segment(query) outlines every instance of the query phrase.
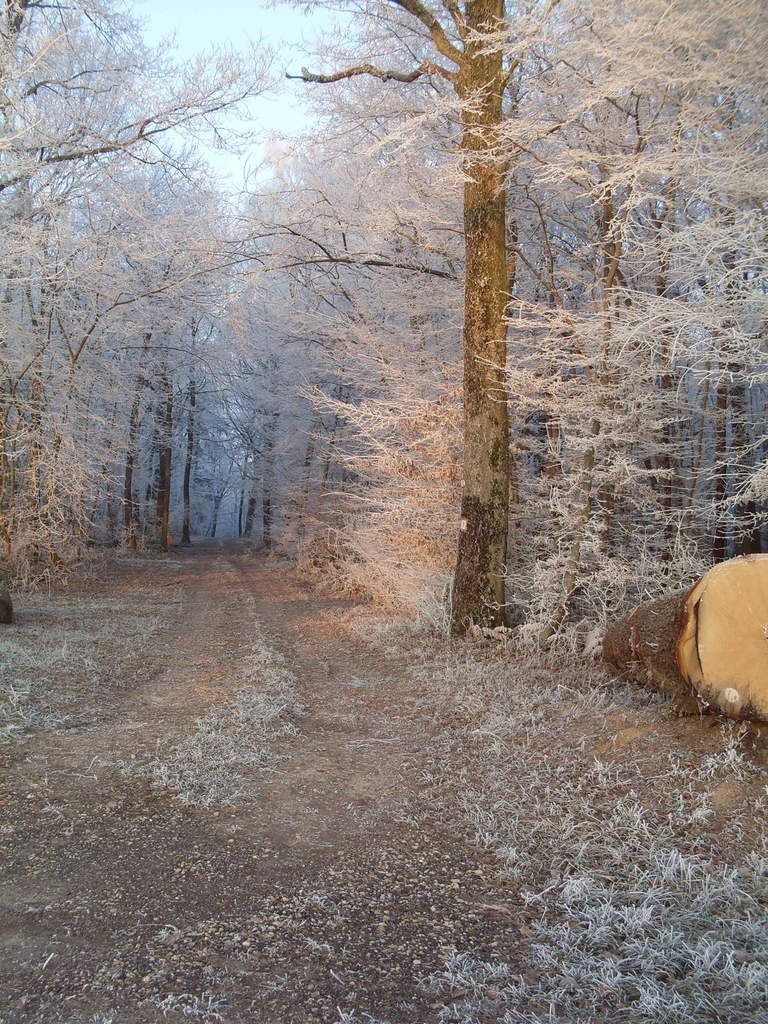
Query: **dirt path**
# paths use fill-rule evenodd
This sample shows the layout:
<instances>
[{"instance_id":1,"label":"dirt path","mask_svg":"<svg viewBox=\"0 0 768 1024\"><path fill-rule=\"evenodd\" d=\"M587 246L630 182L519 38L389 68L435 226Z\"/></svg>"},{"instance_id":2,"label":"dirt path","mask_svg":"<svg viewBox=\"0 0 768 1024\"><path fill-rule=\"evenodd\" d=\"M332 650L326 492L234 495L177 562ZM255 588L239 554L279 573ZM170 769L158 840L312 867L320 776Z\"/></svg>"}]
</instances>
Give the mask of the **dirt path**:
<instances>
[{"instance_id":1,"label":"dirt path","mask_svg":"<svg viewBox=\"0 0 768 1024\"><path fill-rule=\"evenodd\" d=\"M435 1021L444 1004L422 980L441 968L452 951L468 949L490 957L502 945L507 956L517 940L514 915L500 912L505 897L492 862L464 843L449 822L435 820L420 792L422 772L429 772L421 742L434 723L396 660L377 656L338 625L348 602L314 596L288 570L232 546L206 545L163 559L130 563L99 586L140 606L147 593L167 595L160 627L126 679L116 659L114 687L95 697L94 721L65 730L33 732L10 757L3 797L0 927L0 1024L64 1021L123 1024L186 1019L233 1022L386 1021L396 1024ZM189 735L198 716L222 705L237 692L238 668L253 642L254 618L260 622L294 674L307 714L299 721L300 734L277 741L283 760L276 775L253 774L253 800L240 807L193 807L119 769L118 762L145 758Z\"/></svg>"}]
</instances>

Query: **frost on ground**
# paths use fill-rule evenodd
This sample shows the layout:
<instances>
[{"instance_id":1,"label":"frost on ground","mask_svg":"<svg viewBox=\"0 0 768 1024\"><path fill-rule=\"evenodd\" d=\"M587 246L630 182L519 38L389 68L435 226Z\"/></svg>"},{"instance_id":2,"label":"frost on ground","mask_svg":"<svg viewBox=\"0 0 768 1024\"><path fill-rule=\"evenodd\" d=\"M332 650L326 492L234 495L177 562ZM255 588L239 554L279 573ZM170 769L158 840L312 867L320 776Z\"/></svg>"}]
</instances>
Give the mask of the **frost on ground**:
<instances>
[{"instance_id":1,"label":"frost on ground","mask_svg":"<svg viewBox=\"0 0 768 1024\"><path fill-rule=\"evenodd\" d=\"M140 671L139 652L146 649L147 640L160 628L162 605L149 595L145 597L139 613L129 599L60 595L33 594L25 597L18 610L17 621L0 632L0 746L18 740L30 730L69 727L88 723L94 715L93 705L103 703L104 694L115 688L114 680L119 678L122 686Z\"/></svg>"},{"instance_id":2,"label":"frost on ground","mask_svg":"<svg viewBox=\"0 0 768 1024\"><path fill-rule=\"evenodd\" d=\"M159 747L157 755L146 763L125 762L120 766L125 773L147 776L155 787L172 789L183 803L208 807L220 804L239 804L247 802L252 795L252 777L254 772L272 772L284 757L273 749L274 739L297 734L295 719L305 711L296 696L294 676L288 669L282 656L261 640L242 653L242 677L236 695L222 706L216 707L196 720L194 732L169 750Z\"/></svg>"},{"instance_id":3,"label":"frost on ground","mask_svg":"<svg viewBox=\"0 0 768 1024\"><path fill-rule=\"evenodd\" d=\"M426 658L416 671L425 687L437 679L439 706L452 726L439 737L434 762L448 766L442 776L428 779L442 798L458 799L478 843L495 852L514 892L508 911L519 916L528 960L501 954L492 962L460 949L429 983L448 1003L439 1016L443 1022L519 1024L648 1024L661 1021L670 1024L768 1024L768 838L765 821L768 777L759 762L743 751L738 726L676 720L662 699L633 686L618 684L581 663L565 664L537 656L489 658L480 651Z\"/></svg>"}]
</instances>

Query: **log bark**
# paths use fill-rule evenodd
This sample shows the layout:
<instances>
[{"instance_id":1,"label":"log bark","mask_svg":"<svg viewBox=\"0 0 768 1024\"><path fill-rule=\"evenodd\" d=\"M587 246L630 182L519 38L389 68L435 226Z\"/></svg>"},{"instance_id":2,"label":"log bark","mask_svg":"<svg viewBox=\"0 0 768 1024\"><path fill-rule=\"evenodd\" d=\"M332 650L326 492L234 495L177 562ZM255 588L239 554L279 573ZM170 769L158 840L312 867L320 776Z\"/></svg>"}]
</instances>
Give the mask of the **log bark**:
<instances>
[{"instance_id":1,"label":"log bark","mask_svg":"<svg viewBox=\"0 0 768 1024\"><path fill-rule=\"evenodd\" d=\"M608 628L603 641L603 659L621 673L647 683L657 689L677 697L694 697L701 707L738 720L768 722L768 555L754 555L732 559L715 566L690 590L682 590L640 606Z\"/></svg>"},{"instance_id":2,"label":"log bark","mask_svg":"<svg viewBox=\"0 0 768 1024\"><path fill-rule=\"evenodd\" d=\"M642 679L657 689L675 696L691 695L691 688L681 676L677 658L677 645L684 626L685 609L689 590L681 590L654 601L641 605L609 627L605 634L603 644L603 658L607 663L621 672Z\"/></svg>"}]
</instances>

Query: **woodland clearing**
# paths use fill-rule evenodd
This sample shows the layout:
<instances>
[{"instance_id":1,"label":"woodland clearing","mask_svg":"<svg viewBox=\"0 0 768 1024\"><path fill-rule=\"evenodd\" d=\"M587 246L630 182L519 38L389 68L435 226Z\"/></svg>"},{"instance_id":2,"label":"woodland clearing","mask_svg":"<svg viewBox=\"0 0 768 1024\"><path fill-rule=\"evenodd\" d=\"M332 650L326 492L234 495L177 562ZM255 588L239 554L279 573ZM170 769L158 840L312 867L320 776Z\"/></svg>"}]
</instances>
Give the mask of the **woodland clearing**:
<instances>
[{"instance_id":1,"label":"woodland clearing","mask_svg":"<svg viewBox=\"0 0 768 1024\"><path fill-rule=\"evenodd\" d=\"M210 6L185 0L5 0L0 14L0 1024L257 1024L768 1024L768 220L768 22L762 0L311 0ZM595 664L600 648L621 679Z\"/></svg>"},{"instance_id":2,"label":"woodland clearing","mask_svg":"<svg viewBox=\"0 0 768 1024\"><path fill-rule=\"evenodd\" d=\"M52 594L20 601L17 622L0 636L0 671L5 729L3 749L1 1022L141 1023L165 1020L322 1022L765 1021L768 977L764 750L750 748L734 723L676 717L665 698L613 680L585 665L502 651L496 644L438 641L382 617L370 606L314 592L292 567L241 542L207 542L163 556L120 557Z\"/></svg>"}]
</instances>

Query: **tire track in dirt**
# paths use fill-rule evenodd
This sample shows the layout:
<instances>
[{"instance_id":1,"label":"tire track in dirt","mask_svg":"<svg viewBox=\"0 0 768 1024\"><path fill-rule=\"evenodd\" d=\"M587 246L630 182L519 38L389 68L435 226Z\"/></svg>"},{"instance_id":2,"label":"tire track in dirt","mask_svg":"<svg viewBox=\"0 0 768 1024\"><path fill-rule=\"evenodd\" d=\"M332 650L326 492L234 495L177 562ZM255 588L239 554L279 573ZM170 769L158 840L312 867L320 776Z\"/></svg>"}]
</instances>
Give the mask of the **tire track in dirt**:
<instances>
[{"instance_id":1,"label":"tire track in dirt","mask_svg":"<svg viewBox=\"0 0 768 1024\"><path fill-rule=\"evenodd\" d=\"M3 823L0 989L0 1024L107 1021L120 1024L196 1019L231 1022L335 1022L352 1012L397 1024L433 1021L442 1004L421 982L457 948L492 956L503 945L507 955L518 939L514 916L496 912L505 897L490 859L462 842L449 822L438 822L419 801L420 738L433 727L400 664L369 652L338 621L351 602L312 595L286 567L232 545L208 544L118 568L108 586L141 597L151 588L166 587L174 594L158 647L144 652L146 678L107 706L94 726L68 732L39 734L26 741L9 771L10 800ZM255 801L243 807L190 808L141 779L124 777L114 762L179 739L193 728L195 717L235 695L239 664L251 645L254 618L260 621L298 679L299 695L309 709L297 736L280 744L287 757L278 775L254 778Z\"/></svg>"}]
</instances>

